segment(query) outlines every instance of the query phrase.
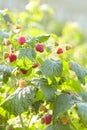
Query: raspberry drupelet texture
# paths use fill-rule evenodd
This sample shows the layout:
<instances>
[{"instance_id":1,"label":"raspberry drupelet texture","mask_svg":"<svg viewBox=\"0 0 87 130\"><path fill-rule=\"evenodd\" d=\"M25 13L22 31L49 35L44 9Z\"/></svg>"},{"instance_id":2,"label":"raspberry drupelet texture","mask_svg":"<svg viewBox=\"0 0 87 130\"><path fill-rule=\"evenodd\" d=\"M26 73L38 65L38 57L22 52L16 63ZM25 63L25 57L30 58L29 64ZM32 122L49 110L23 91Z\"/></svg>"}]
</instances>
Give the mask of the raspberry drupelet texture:
<instances>
[{"instance_id":1,"label":"raspberry drupelet texture","mask_svg":"<svg viewBox=\"0 0 87 130\"><path fill-rule=\"evenodd\" d=\"M10 53L8 59L9 57L9 62L14 62L17 58L17 57L14 53Z\"/></svg>"},{"instance_id":2,"label":"raspberry drupelet texture","mask_svg":"<svg viewBox=\"0 0 87 130\"><path fill-rule=\"evenodd\" d=\"M37 44L36 47L36 51L40 52L40 53L44 52L44 45L42 44Z\"/></svg>"},{"instance_id":3,"label":"raspberry drupelet texture","mask_svg":"<svg viewBox=\"0 0 87 130\"><path fill-rule=\"evenodd\" d=\"M63 49L62 48L58 48L57 52L55 53L59 54L63 53Z\"/></svg>"},{"instance_id":4,"label":"raspberry drupelet texture","mask_svg":"<svg viewBox=\"0 0 87 130\"><path fill-rule=\"evenodd\" d=\"M18 42L21 46L22 45L26 42L26 38L23 36L21 36L18 38Z\"/></svg>"}]
</instances>

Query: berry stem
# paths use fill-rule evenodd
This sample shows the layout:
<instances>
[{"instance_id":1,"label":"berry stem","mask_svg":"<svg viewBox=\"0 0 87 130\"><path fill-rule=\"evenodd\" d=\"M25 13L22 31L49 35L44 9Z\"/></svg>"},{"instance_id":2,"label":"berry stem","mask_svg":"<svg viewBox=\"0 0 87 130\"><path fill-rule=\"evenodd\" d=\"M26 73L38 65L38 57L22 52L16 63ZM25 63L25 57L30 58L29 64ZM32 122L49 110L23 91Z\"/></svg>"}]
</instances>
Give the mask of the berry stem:
<instances>
[{"instance_id":1,"label":"berry stem","mask_svg":"<svg viewBox=\"0 0 87 130\"><path fill-rule=\"evenodd\" d=\"M22 128L22 130L25 130L25 128L23 120L21 114L19 116Z\"/></svg>"}]
</instances>

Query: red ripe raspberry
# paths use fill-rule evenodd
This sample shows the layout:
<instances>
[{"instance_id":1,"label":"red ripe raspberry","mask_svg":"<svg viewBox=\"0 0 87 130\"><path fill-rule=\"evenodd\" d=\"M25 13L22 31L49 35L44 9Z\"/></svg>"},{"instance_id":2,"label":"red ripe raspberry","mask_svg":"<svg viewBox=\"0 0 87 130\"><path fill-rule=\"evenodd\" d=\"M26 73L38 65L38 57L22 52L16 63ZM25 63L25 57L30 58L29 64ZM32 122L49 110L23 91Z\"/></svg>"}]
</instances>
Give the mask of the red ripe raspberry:
<instances>
[{"instance_id":1,"label":"red ripe raspberry","mask_svg":"<svg viewBox=\"0 0 87 130\"><path fill-rule=\"evenodd\" d=\"M23 36L22 36L18 38L18 42L21 46L22 45L26 42L26 38Z\"/></svg>"},{"instance_id":2,"label":"red ripe raspberry","mask_svg":"<svg viewBox=\"0 0 87 130\"><path fill-rule=\"evenodd\" d=\"M9 62L14 62L17 58L17 56L13 53L9 54L9 55L8 59L9 57Z\"/></svg>"},{"instance_id":3,"label":"red ripe raspberry","mask_svg":"<svg viewBox=\"0 0 87 130\"><path fill-rule=\"evenodd\" d=\"M40 52L44 52L44 48L43 44L37 44L36 47L36 51Z\"/></svg>"},{"instance_id":4,"label":"red ripe raspberry","mask_svg":"<svg viewBox=\"0 0 87 130\"><path fill-rule=\"evenodd\" d=\"M45 114L44 119L45 124L50 124L52 119L52 115L48 114L50 115L46 115Z\"/></svg>"},{"instance_id":5,"label":"red ripe raspberry","mask_svg":"<svg viewBox=\"0 0 87 130\"><path fill-rule=\"evenodd\" d=\"M32 68L36 68L40 65L37 63L36 63L32 66Z\"/></svg>"},{"instance_id":6,"label":"red ripe raspberry","mask_svg":"<svg viewBox=\"0 0 87 130\"><path fill-rule=\"evenodd\" d=\"M20 69L22 73L23 74L27 74L28 70L22 69Z\"/></svg>"},{"instance_id":7,"label":"red ripe raspberry","mask_svg":"<svg viewBox=\"0 0 87 130\"><path fill-rule=\"evenodd\" d=\"M58 48L57 53L58 54L59 54L63 53L63 49L62 48Z\"/></svg>"}]
</instances>

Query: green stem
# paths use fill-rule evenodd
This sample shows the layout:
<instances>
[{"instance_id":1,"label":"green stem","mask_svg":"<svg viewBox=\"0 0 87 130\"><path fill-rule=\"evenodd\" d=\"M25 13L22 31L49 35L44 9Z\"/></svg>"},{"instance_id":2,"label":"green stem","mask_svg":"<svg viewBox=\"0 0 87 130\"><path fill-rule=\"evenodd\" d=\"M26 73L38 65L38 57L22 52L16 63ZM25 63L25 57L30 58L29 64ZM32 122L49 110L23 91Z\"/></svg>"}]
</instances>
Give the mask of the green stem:
<instances>
[{"instance_id":1,"label":"green stem","mask_svg":"<svg viewBox=\"0 0 87 130\"><path fill-rule=\"evenodd\" d=\"M23 120L21 114L19 116L22 127L22 130L25 130L25 128Z\"/></svg>"},{"instance_id":2,"label":"green stem","mask_svg":"<svg viewBox=\"0 0 87 130\"><path fill-rule=\"evenodd\" d=\"M31 118L32 120L32 115L31 115L29 120L28 127L30 126Z\"/></svg>"},{"instance_id":3,"label":"green stem","mask_svg":"<svg viewBox=\"0 0 87 130\"><path fill-rule=\"evenodd\" d=\"M75 126L68 113L69 112L65 113L68 115L68 118L71 125L74 129L74 130L78 130L76 126Z\"/></svg>"},{"instance_id":4,"label":"green stem","mask_svg":"<svg viewBox=\"0 0 87 130\"><path fill-rule=\"evenodd\" d=\"M71 120L72 119L69 119L70 123L75 130L78 130Z\"/></svg>"}]
</instances>

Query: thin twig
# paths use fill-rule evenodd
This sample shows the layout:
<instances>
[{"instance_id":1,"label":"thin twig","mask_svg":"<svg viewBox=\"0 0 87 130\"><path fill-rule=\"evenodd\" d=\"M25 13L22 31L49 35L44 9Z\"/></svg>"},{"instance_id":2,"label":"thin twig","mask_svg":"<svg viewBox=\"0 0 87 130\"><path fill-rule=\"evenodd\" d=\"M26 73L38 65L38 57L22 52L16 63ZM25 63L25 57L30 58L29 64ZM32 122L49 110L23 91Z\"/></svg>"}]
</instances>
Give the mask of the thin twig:
<instances>
[{"instance_id":1,"label":"thin twig","mask_svg":"<svg viewBox=\"0 0 87 130\"><path fill-rule=\"evenodd\" d=\"M19 116L22 127L22 130L25 130L25 128L23 120L21 114Z\"/></svg>"}]
</instances>

